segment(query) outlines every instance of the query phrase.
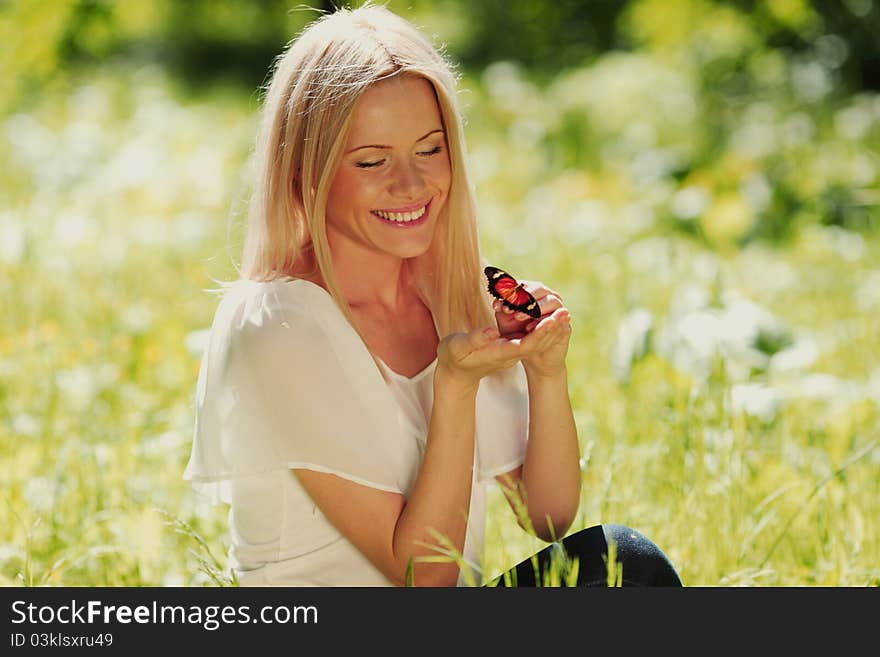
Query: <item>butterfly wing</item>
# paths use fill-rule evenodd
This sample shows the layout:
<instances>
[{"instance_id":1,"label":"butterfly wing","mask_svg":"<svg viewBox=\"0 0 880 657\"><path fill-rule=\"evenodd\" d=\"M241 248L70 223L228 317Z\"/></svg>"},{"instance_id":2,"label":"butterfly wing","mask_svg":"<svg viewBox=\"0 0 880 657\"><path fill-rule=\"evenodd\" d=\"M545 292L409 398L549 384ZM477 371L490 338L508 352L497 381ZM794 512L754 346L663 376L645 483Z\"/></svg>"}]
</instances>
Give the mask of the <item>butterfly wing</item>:
<instances>
[{"instance_id":1,"label":"butterfly wing","mask_svg":"<svg viewBox=\"0 0 880 657\"><path fill-rule=\"evenodd\" d=\"M537 301L530 293L520 286L516 279L505 271L493 266L488 266L483 270L488 280L488 290L494 297L499 299L508 307L518 312L523 312L534 318L539 318L541 314Z\"/></svg>"}]
</instances>

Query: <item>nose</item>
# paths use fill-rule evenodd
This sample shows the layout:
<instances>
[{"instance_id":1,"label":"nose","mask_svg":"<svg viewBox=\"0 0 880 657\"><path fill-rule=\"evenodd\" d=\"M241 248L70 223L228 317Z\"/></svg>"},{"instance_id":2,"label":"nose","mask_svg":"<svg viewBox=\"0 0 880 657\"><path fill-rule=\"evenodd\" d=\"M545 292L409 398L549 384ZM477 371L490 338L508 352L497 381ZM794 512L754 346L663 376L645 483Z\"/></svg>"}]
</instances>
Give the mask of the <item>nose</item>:
<instances>
[{"instance_id":1,"label":"nose","mask_svg":"<svg viewBox=\"0 0 880 657\"><path fill-rule=\"evenodd\" d=\"M402 161L397 162L391 178L390 187L390 191L394 196L410 200L417 200L422 196L426 186L426 182L423 174L416 163L407 159Z\"/></svg>"}]
</instances>

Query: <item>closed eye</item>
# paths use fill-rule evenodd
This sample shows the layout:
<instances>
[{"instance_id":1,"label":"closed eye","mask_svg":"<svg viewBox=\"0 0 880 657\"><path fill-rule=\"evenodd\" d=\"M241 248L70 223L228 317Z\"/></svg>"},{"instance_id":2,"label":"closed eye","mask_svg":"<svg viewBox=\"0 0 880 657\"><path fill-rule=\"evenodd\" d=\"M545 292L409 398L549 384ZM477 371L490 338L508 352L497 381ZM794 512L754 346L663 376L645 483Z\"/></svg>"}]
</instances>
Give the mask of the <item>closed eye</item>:
<instances>
[{"instance_id":1,"label":"closed eye","mask_svg":"<svg viewBox=\"0 0 880 657\"><path fill-rule=\"evenodd\" d=\"M356 167L366 169L378 167L386 162L385 158L373 161L362 161L354 163ZM428 157L438 154L442 151L442 147L439 145L427 151L421 151L417 153L419 156Z\"/></svg>"}]
</instances>

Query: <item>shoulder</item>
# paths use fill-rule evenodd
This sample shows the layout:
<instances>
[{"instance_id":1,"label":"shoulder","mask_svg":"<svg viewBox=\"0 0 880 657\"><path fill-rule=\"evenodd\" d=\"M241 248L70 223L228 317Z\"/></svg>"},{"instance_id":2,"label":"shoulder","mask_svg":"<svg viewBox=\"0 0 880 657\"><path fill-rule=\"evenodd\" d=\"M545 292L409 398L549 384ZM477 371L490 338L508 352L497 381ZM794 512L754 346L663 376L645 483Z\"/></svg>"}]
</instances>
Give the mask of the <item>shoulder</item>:
<instances>
[{"instance_id":1,"label":"shoulder","mask_svg":"<svg viewBox=\"0 0 880 657\"><path fill-rule=\"evenodd\" d=\"M269 374L282 377L287 381L298 380L307 381L315 375L337 383L342 377L351 382L356 390L364 390L384 382L367 348L328 292L319 286L304 280L287 278L269 282L241 281L228 285L217 309L207 344L207 369L225 373L245 373L263 378Z\"/></svg>"},{"instance_id":2,"label":"shoulder","mask_svg":"<svg viewBox=\"0 0 880 657\"><path fill-rule=\"evenodd\" d=\"M240 280L226 286L216 310L211 331L214 345L239 350L263 350L283 345L305 351L328 341L329 334L340 320L345 321L329 294L318 286L303 280L284 278L268 282Z\"/></svg>"}]
</instances>

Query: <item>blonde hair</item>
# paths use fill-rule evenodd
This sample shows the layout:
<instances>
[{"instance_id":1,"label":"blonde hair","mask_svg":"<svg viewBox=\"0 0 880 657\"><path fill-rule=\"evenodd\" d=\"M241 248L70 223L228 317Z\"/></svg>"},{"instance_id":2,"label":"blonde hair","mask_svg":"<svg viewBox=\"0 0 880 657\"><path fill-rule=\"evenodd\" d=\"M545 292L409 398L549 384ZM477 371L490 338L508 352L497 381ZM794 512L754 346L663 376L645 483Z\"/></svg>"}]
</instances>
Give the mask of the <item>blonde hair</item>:
<instances>
[{"instance_id":1,"label":"blonde hair","mask_svg":"<svg viewBox=\"0 0 880 657\"><path fill-rule=\"evenodd\" d=\"M351 325L362 337L334 276L326 232L326 209L329 190L347 138L353 109L360 95L373 83L398 75L411 75L427 79L434 88L446 134L452 174L449 192L430 249L409 263L421 297L433 313L441 336L495 323L483 281L474 198L466 168L462 119L457 101L456 78L453 67L412 24L381 6L365 5L355 9L339 9L314 21L277 57L263 105L261 124L254 154L256 180L250 203L240 275L243 279L267 281L286 276L301 277L317 273Z\"/></svg>"}]
</instances>

